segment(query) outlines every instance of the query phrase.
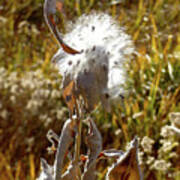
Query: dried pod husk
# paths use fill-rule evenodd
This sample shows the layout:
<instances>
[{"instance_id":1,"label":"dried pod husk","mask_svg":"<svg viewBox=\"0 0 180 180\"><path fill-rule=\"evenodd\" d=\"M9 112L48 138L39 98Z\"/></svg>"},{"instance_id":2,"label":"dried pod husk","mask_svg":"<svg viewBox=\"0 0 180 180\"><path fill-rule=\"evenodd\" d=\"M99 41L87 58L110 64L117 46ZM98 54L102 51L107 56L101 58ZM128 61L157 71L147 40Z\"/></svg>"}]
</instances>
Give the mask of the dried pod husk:
<instances>
[{"instance_id":1,"label":"dried pod husk","mask_svg":"<svg viewBox=\"0 0 180 180\"><path fill-rule=\"evenodd\" d=\"M56 154L55 161L53 166L48 165L48 163L43 159L41 160L41 164L42 170L40 176L36 179L39 180L62 180L60 179L71 177L71 176L76 177L76 174L72 174L77 172L77 166L72 167L68 169L66 173L62 175L63 163L65 157L68 152L69 147L70 147L73 142L74 138L74 135L77 130L75 119L68 119L65 123L62 130L61 134L58 140L58 145ZM56 138L57 140L57 136L55 136ZM70 177L69 175L70 173Z\"/></svg>"},{"instance_id":2,"label":"dried pod husk","mask_svg":"<svg viewBox=\"0 0 180 180\"><path fill-rule=\"evenodd\" d=\"M84 172L82 176L82 179L85 180L95 180L96 178L96 163L99 155L102 149L102 138L100 133L97 128L95 123L94 122L91 118L88 118L89 126L89 132L87 138L88 155L88 159L87 160L84 168Z\"/></svg>"},{"instance_id":3,"label":"dried pod husk","mask_svg":"<svg viewBox=\"0 0 180 180\"><path fill-rule=\"evenodd\" d=\"M74 138L74 135L77 127L76 124L75 119L68 119L65 123L62 130L61 135L59 139L59 141L56 155L54 167L55 167L55 180L60 180L61 178L61 171L63 167L63 164L64 158L67 153L68 149L73 142Z\"/></svg>"},{"instance_id":4,"label":"dried pod husk","mask_svg":"<svg viewBox=\"0 0 180 180\"><path fill-rule=\"evenodd\" d=\"M136 137L131 143L131 146L129 150L122 155L120 157L115 164L112 165L108 170L108 172L106 176L106 180L120 180L124 179L129 180L143 180L143 178L140 167L138 161L138 154L137 156L138 150L138 141Z\"/></svg>"},{"instance_id":5,"label":"dried pod husk","mask_svg":"<svg viewBox=\"0 0 180 180\"><path fill-rule=\"evenodd\" d=\"M61 34L58 29L57 27L55 13L56 15L56 7L60 12L62 11L63 3L59 1L55 0L45 0L44 3L44 15L45 21L47 24L50 30L54 36L57 40L60 45L65 52L73 55L75 54L79 54L80 52L72 48L64 42L64 41Z\"/></svg>"}]
</instances>

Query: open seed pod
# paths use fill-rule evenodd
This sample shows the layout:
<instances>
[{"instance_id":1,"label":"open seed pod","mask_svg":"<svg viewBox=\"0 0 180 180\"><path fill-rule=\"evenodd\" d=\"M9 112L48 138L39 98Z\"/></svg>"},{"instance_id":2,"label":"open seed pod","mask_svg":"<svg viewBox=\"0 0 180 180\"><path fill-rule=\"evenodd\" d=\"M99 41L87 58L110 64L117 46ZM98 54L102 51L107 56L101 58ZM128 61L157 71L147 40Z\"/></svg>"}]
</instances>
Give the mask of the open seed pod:
<instances>
[{"instance_id":1,"label":"open seed pod","mask_svg":"<svg viewBox=\"0 0 180 180\"><path fill-rule=\"evenodd\" d=\"M56 9L57 0L46 0L45 2L44 11L46 22L61 46L57 53L53 56L52 60L57 66L61 75L63 76L63 82L62 86L64 90L72 82L74 82L73 92L76 96L76 98L83 97L84 101L84 106L86 110L91 111L95 108L98 103L101 102L104 108L109 112L111 108L111 101L118 100L122 98L125 92L124 87L126 80L126 71L124 64L130 57L133 51L133 46L130 38L123 30L113 18L106 14L102 13L93 13L89 15L83 15L77 20L75 24L69 23L68 33L64 35L64 40L62 37L57 28L54 16Z\"/></svg>"},{"instance_id":2,"label":"open seed pod","mask_svg":"<svg viewBox=\"0 0 180 180\"><path fill-rule=\"evenodd\" d=\"M131 146L129 150L119 157L119 158L116 163L113 164L108 170L107 177L106 175L106 180L143 180L143 178L140 167L138 161L138 154L137 156L138 150L138 141L136 137L131 142Z\"/></svg>"},{"instance_id":3,"label":"open seed pod","mask_svg":"<svg viewBox=\"0 0 180 180\"><path fill-rule=\"evenodd\" d=\"M48 165L48 163L43 159L41 159L41 173L37 180L61 180L59 179L66 180L70 180L77 176L77 174L79 167L77 164L73 164L73 161L72 163L64 174L62 174L62 171L64 167L64 160L68 152L69 147L71 146L74 140L74 135L77 130L76 124L74 119L68 119L65 123L64 125L60 136L59 139L57 139L58 136L54 133L48 133L48 138L53 145L52 138L53 138L58 141L58 145L55 159L54 164L53 166Z\"/></svg>"}]
</instances>

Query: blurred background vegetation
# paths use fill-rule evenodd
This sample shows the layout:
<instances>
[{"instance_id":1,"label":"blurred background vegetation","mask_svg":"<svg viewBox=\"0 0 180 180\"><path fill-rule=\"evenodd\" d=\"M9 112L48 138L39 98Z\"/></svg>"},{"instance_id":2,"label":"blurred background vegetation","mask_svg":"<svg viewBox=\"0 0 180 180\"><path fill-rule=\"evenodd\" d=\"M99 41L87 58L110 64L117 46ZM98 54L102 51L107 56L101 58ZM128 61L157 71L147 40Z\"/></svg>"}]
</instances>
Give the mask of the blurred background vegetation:
<instances>
[{"instance_id":1,"label":"blurred background vegetation","mask_svg":"<svg viewBox=\"0 0 180 180\"><path fill-rule=\"evenodd\" d=\"M111 148L125 149L129 141L137 134L140 139L140 159L146 180L165 179L180 179L180 148L178 136L171 136L171 137L163 135L162 129L170 124L172 116L168 115L172 112L180 112L180 0L122 0L114 2L109 0L65 0L65 15L61 24L64 33L65 31L64 25L70 20L74 21L79 16L84 13L89 13L93 10L106 12L113 16L118 20L120 25L125 27L127 33L132 36L136 48L136 52L133 57L131 63L127 65L130 79L127 85L131 90L124 103L124 107L115 107L112 114L105 113L100 107L93 114L96 123L102 133L104 149ZM43 14L43 0L1 0L0 3L0 180L33 180L39 174L39 165L40 157L45 157L51 163L55 155L48 155L46 148L50 145L46 138L46 134L49 129L53 129L58 134L60 134L62 124L68 117L68 111L62 99L60 87L61 79L57 70L51 65L50 60L52 56L58 48L56 41L50 33L44 21ZM103 179L107 169L103 168L110 162L102 161L98 165L99 169L102 173L98 174L99 179ZM145 147L151 145L149 151Z\"/></svg>"}]
</instances>

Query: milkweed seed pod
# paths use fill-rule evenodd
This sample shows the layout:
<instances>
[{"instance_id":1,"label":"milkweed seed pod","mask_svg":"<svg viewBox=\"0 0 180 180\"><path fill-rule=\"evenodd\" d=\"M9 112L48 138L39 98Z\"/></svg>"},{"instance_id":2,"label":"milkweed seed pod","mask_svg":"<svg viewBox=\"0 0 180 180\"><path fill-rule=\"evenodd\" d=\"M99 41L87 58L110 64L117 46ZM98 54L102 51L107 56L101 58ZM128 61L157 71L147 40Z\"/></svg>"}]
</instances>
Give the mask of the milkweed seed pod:
<instances>
[{"instance_id":1,"label":"milkweed seed pod","mask_svg":"<svg viewBox=\"0 0 180 180\"><path fill-rule=\"evenodd\" d=\"M113 164L109 169L108 167L108 171L106 175L106 180L117 180L126 179L139 180L143 180L143 174L142 174L138 160L138 140L136 136L131 142L131 144L129 150L123 154L118 158L117 162Z\"/></svg>"},{"instance_id":2,"label":"milkweed seed pod","mask_svg":"<svg viewBox=\"0 0 180 180\"><path fill-rule=\"evenodd\" d=\"M130 38L113 18L107 14L103 13L95 13L95 12L89 15L83 15L73 24L69 23L68 27L68 31L63 38L65 42L68 42L69 47L73 47L77 53L67 53L64 48L60 48L51 60L56 63L60 73L63 77L63 83L62 87L66 88L70 82L74 81L74 87L73 89L74 93L77 97L81 96L84 98L85 102L86 109L89 111L93 110L96 105L101 102L104 108L108 111L110 111L110 105L112 100L120 100L124 93L124 85L126 82L126 69L123 65L127 62L133 51L133 44Z\"/></svg>"}]
</instances>

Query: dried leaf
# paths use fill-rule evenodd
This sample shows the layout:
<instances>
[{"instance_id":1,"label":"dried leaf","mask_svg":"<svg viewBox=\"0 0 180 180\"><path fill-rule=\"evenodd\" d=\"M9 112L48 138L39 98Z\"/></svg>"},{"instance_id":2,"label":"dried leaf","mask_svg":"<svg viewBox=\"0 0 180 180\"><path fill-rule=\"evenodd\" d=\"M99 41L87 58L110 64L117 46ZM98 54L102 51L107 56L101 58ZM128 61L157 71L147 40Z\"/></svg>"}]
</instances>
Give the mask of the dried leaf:
<instances>
[{"instance_id":1,"label":"dried leaf","mask_svg":"<svg viewBox=\"0 0 180 180\"><path fill-rule=\"evenodd\" d=\"M53 154L56 150L54 139L55 140L58 142L59 138L57 134L52 130L50 129L47 134L48 135L46 135L48 140L50 141L51 145L51 146L47 148L49 154Z\"/></svg>"}]
</instances>

